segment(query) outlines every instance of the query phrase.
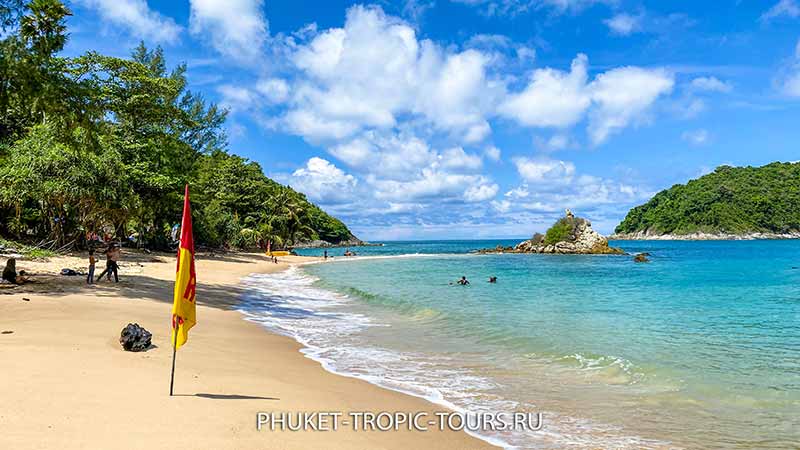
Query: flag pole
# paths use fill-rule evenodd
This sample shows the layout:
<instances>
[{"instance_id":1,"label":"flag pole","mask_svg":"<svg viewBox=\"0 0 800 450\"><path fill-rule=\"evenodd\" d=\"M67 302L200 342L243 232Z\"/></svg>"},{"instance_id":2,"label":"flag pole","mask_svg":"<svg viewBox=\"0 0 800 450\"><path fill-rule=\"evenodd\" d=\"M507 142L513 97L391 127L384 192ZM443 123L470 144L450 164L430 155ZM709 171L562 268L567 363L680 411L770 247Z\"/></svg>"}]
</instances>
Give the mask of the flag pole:
<instances>
[{"instance_id":1,"label":"flag pole","mask_svg":"<svg viewBox=\"0 0 800 450\"><path fill-rule=\"evenodd\" d=\"M177 328L178 321L176 316L174 323L177 325L173 328L174 339L173 340L173 346L172 365L170 381L170 391L169 396L173 396L174 375L175 371L176 352L177 348L178 326Z\"/></svg>"}]
</instances>

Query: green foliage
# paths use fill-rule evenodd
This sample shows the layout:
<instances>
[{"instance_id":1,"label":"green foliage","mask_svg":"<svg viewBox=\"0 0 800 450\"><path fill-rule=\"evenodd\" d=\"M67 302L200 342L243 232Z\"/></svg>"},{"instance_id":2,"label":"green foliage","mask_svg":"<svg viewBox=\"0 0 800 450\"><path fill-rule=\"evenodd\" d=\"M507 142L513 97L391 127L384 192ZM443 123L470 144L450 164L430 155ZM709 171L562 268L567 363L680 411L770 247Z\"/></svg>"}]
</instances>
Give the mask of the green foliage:
<instances>
[{"instance_id":1,"label":"green foliage","mask_svg":"<svg viewBox=\"0 0 800 450\"><path fill-rule=\"evenodd\" d=\"M257 164L226 152L227 141L223 127L228 112L187 90L184 63L169 71L161 48L149 49L140 44L128 59L105 56L92 51L73 59L56 56L68 40L65 18L72 13L60 0L33 0L26 4L16 0L0 0L0 109L0 233L31 241L47 241L59 247L70 243L81 246L87 232L110 232L120 239L135 231L146 246L167 247L170 228L180 220L183 185L191 184L197 242L201 245L247 247L270 241L279 246L317 238L337 242L352 237L346 226L314 205L302 195L269 179Z\"/></svg>"},{"instance_id":2,"label":"green foliage","mask_svg":"<svg viewBox=\"0 0 800 450\"><path fill-rule=\"evenodd\" d=\"M12 248L17 250L25 257L33 259L42 259L51 257L57 255L54 251L33 246L29 246L21 243L0 238L0 246L7 248Z\"/></svg>"},{"instance_id":3,"label":"green foliage","mask_svg":"<svg viewBox=\"0 0 800 450\"><path fill-rule=\"evenodd\" d=\"M776 162L760 167L740 167L720 166L714 172L690 181L684 185L677 185L658 193L648 202L632 209L616 229L616 233L632 233L642 231L658 234L721 233L740 234L754 232L786 233L800 230L800 163L784 163Z\"/></svg>"},{"instance_id":4,"label":"green foliage","mask_svg":"<svg viewBox=\"0 0 800 450\"><path fill-rule=\"evenodd\" d=\"M546 231L543 241L545 245L549 245L564 241L572 240L574 227L575 225L574 220L567 217L564 217L560 219Z\"/></svg>"}]
</instances>

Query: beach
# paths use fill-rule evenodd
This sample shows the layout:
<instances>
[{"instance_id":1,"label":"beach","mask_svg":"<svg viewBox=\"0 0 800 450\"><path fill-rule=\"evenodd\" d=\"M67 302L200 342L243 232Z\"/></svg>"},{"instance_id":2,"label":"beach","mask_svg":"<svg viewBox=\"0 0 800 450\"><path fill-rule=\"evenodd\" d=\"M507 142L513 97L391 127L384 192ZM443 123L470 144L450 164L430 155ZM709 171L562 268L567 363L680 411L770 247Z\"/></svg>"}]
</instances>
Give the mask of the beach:
<instances>
[{"instance_id":1,"label":"beach","mask_svg":"<svg viewBox=\"0 0 800 450\"><path fill-rule=\"evenodd\" d=\"M20 260L17 267L33 274L36 283L14 288L4 285L0 292L0 359L4 360L0 388L0 447L17 449L40 448L203 448L226 449L261 448L451 448L464 449L493 448L488 444L461 431L355 431L345 426L336 431L277 431L255 429L257 412L312 412L393 411L434 413L444 409L422 399L381 388L359 379L332 374L299 352L302 346L290 338L269 332L257 324L243 320L242 314L234 309L244 291L239 280L252 273L273 273L316 258L282 257L277 265L258 254L229 254L202 256L197 260L198 292L197 325L191 330L188 344L178 351L174 397L168 397L172 351L169 326L175 268L174 256L125 252L121 264L119 284L100 279L95 286L86 286L84 278L56 275L63 267L83 269L84 255L56 257L43 262ZM137 323L153 333L153 348L145 352L124 352L118 342L120 332L127 323Z\"/></svg>"}]
</instances>

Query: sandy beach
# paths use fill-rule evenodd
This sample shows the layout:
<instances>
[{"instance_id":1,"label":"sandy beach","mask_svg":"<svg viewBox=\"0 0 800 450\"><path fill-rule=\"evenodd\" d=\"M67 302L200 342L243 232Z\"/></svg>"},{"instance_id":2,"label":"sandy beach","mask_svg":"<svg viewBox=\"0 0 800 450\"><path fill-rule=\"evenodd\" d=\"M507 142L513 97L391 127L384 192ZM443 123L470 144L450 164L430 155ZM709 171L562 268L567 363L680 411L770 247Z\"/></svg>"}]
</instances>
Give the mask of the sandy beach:
<instances>
[{"instance_id":1,"label":"sandy beach","mask_svg":"<svg viewBox=\"0 0 800 450\"><path fill-rule=\"evenodd\" d=\"M105 448L209 448L218 449L407 448L466 449L491 448L487 443L458 431L355 431L345 426L336 431L275 431L255 429L257 412L370 411L428 412L431 416L443 408L418 398L379 388L364 381L332 374L299 352L301 346L290 338L270 333L232 309L243 292L237 281L249 274L279 271L310 258L288 257L275 264L256 254L201 255L197 262L198 284L198 325L191 330L189 343L178 352L174 397L168 396L171 355L169 322L175 266L174 256L125 252L121 265L119 285L105 280L86 287L84 278L56 275L64 267L84 270L84 255L58 257L43 261L18 261L18 268L34 274L35 283L21 287L1 286L0 303L0 358L3 362L0 389L0 448ZM118 342L120 330L131 321L152 331L154 348L141 353L123 352Z\"/></svg>"}]
</instances>

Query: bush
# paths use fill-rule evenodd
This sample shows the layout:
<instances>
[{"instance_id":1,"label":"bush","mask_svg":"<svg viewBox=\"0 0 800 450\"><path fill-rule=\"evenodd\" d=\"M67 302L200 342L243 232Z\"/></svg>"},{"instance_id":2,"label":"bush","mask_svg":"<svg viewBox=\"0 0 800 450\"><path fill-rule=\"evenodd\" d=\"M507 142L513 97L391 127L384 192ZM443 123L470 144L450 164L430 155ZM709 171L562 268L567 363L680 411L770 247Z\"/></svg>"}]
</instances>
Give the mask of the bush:
<instances>
[{"instance_id":1,"label":"bush","mask_svg":"<svg viewBox=\"0 0 800 450\"><path fill-rule=\"evenodd\" d=\"M564 241L571 241L573 238L574 224L575 226L574 220L565 217L560 219L549 229L547 231L544 237L544 244L549 245Z\"/></svg>"}]
</instances>

